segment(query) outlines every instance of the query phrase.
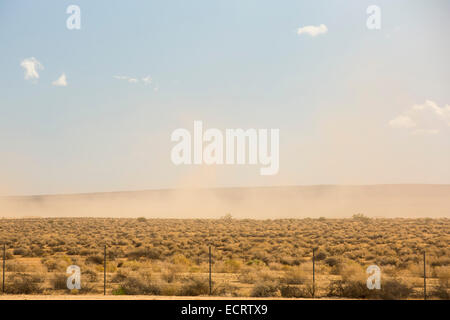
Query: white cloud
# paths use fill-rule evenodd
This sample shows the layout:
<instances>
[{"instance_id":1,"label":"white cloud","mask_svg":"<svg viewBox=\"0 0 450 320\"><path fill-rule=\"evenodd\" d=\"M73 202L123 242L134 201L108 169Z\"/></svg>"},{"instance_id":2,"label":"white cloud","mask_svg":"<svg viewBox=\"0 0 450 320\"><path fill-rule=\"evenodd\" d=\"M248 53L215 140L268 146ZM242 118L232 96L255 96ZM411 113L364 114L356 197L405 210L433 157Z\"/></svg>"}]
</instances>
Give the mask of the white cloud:
<instances>
[{"instance_id":1,"label":"white cloud","mask_svg":"<svg viewBox=\"0 0 450 320\"><path fill-rule=\"evenodd\" d=\"M416 124L410 117L402 115L399 116L393 119L389 122L389 125L394 128L408 128L415 127L416 125Z\"/></svg>"},{"instance_id":2,"label":"white cloud","mask_svg":"<svg viewBox=\"0 0 450 320\"><path fill-rule=\"evenodd\" d=\"M440 120L445 122L449 127L450 125L450 105L446 105L445 107L439 107L435 102L428 100L423 104L421 105L415 105L411 108L415 111L420 112L430 112L436 116Z\"/></svg>"},{"instance_id":3,"label":"white cloud","mask_svg":"<svg viewBox=\"0 0 450 320\"><path fill-rule=\"evenodd\" d=\"M52 85L57 86L63 86L63 87L67 86L67 81L65 73L63 73L58 79L52 82Z\"/></svg>"},{"instance_id":4,"label":"white cloud","mask_svg":"<svg viewBox=\"0 0 450 320\"><path fill-rule=\"evenodd\" d=\"M315 26L311 25L302 27L297 29L297 34L299 35L306 34L312 37L314 37L318 35L327 33L328 29L325 24L320 24L319 26Z\"/></svg>"},{"instance_id":5,"label":"white cloud","mask_svg":"<svg viewBox=\"0 0 450 320\"><path fill-rule=\"evenodd\" d=\"M445 107L439 107L435 102L428 100L421 104L412 106L395 118L389 121L389 125L394 128L405 128L407 129L416 128L410 132L415 135L434 135L440 133L439 127L446 127L450 126L450 105L446 105Z\"/></svg>"},{"instance_id":6,"label":"white cloud","mask_svg":"<svg viewBox=\"0 0 450 320\"><path fill-rule=\"evenodd\" d=\"M121 76L117 75L113 77L119 80L125 80L130 83L137 83L140 81L136 78L135 78L128 76Z\"/></svg>"},{"instance_id":7,"label":"white cloud","mask_svg":"<svg viewBox=\"0 0 450 320\"><path fill-rule=\"evenodd\" d=\"M21 67L24 68L24 78L27 80L31 80L38 79L39 77L38 70L40 70L44 69L43 65L35 58L34 57L30 57L23 60L20 64Z\"/></svg>"},{"instance_id":8,"label":"white cloud","mask_svg":"<svg viewBox=\"0 0 450 320\"><path fill-rule=\"evenodd\" d=\"M146 86L152 86L154 91L158 91L158 87L153 82L153 80L150 75L140 78L123 75L115 75L114 78L119 80L123 80L133 84L141 83Z\"/></svg>"}]
</instances>

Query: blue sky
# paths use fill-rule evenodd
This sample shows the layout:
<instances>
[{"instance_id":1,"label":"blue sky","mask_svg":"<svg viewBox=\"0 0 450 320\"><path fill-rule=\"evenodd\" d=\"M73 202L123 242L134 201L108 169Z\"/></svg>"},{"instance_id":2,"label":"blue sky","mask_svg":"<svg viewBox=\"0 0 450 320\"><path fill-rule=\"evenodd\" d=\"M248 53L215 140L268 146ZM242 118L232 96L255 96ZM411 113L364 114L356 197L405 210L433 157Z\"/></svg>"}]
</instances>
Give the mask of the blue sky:
<instances>
[{"instance_id":1,"label":"blue sky","mask_svg":"<svg viewBox=\"0 0 450 320\"><path fill-rule=\"evenodd\" d=\"M1 1L0 6L0 181L0 194L38 194L145 189L187 186L236 186L314 184L432 183L450 183L450 158L449 127L445 117L436 117L432 110L443 110L450 104L450 2L446 1L247 1ZM280 128L280 173L275 176L259 176L259 168L252 166L175 166L170 162L171 132L180 127L191 128L193 120L202 120L207 128ZM81 30L66 29L66 7L76 3L81 9ZM32 56L43 65L37 80L25 79L21 62ZM373 3L381 8L381 30L368 30L366 8ZM299 27L325 25L329 32L314 37L296 34ZM399 117L414 117L414 128L394 120ZM68 86L52 85L64 72ZM138 79L138 84L114 77L125 76ZM151 76L152 84L147 86L140 79ZM413 109L414 105L425 105L423 113ZM433 109L426 101L432 101L439 109Z\"/></svg>"}]
</instances>

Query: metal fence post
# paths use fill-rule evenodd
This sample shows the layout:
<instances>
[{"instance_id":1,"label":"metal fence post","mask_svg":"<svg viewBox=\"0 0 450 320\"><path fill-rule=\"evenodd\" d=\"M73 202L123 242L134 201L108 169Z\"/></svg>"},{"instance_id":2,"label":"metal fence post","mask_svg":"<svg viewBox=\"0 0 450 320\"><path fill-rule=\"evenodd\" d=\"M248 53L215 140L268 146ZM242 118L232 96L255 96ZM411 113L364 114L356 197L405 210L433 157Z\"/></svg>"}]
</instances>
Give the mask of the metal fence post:
<instances>
[{"instance_id":1,"label":"metal fence post","mask_svg":"<svg viewBox=\"0 0 450 320\"><path fill-rule=\"evenodd\" d=\"M4 294L5 290L5 269L6 253L6 245L4 242L3 247L3 261L2 278L3 278L2 285L2 291Z\"/></svg>"},{"instance_id":2,"label":"metal fence post","mask_svg":"<svg viewBox=\"0 0 450 320\"><path fill-rule=\"evenodd\" d=\"M426 287L426 253L424 250L423 255L423 260L424 266L423 264L424 272L424 300L428 299L427 298Z\"/></svg>"},{"instance_id":3,"label":"metal fence post","mask_svg":"<svg viewBox=\"0 0 450 320\"><path fill-rule=\"evenodd\" d=\"M106 295L106 262L107 264L106 257L106 245L104 245L104 295Z\"/></svg>"},{"instance_id":4,"label":"metal fence post","mask_svg":"<svg viewBox=\"0 0 450 320\"><path fill-rule=\"evenodd\" d=\"M315 250L317 249L313 248L313 255L312 259L313 269L313 279L312 294L313 299L315 296Z\"/></svg>"},{"instance_id":5,"label":"metal fence post","mask_svg":"<svg viewBox=\"0 0 450 320\"><path fill-rule=\"evenodd\" d=\"M211 250L211 246L209 246L209 295L213 294L212 293L212 263Z\"/></svg>"}]
</instances>

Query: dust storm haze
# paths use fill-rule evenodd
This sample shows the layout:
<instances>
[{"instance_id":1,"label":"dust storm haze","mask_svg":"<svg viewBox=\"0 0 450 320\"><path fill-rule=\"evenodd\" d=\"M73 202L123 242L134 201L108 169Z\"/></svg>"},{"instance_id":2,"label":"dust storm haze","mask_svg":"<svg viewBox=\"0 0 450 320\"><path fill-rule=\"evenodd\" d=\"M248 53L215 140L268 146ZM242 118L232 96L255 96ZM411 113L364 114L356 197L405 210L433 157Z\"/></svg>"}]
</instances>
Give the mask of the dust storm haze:
<instances>
[{"instance_id":1,"label":"dust storm haze","mask_svg":"<svg viewBox=\"0 0 450 320\"><path fill-rule=\"evenodd\" d=\"M337 218L350 217L358 212L371 217L450 217L450 185L404 185L337 186L333 185L272 187L257 187L197 189L174 189L97 193L58 195L14 196L0 198L0 216L17 218L28 217L109 217L186 218L218 218L228 213L237 218L263 219L321 217Z\"/></svg>"}]
</instances>

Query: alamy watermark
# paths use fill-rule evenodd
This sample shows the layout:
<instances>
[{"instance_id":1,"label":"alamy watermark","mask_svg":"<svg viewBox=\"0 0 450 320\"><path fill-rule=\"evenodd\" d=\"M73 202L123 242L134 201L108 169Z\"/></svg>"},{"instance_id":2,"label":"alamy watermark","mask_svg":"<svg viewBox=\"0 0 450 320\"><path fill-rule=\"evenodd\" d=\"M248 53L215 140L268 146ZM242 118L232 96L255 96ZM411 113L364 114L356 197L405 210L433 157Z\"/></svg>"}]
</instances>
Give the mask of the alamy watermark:
<instances>
[{"instance_id":1,"label":"alamy watermark","mask_svg":"<svg viewBox=\"0 0 450 320\"><path fill-rule=\"evenodd\" d=\"M366 25L369 30L377 30L381 29L381 9L379 6L375 5L371 5L367 7L366 12L369 15L366 21Z\"/></svg>"},{"instance_id":2,"label":"alamy watermark","mask_svg":"<svg viewBox=\"0 0 450 320\"><path fill-rule=\"evenodd\" d=\"M171 154L171 160L176 165L206 164L210 165L214 164L221 165L225 164L229 165L240 164L261 165L260 172L261 175L274 175L278 173L279 169L279 129L226 129L225 132L215 128L211 128L203 131L203 121L194 121L193 133L186 129L180 128L173 131L171 135L171 141L178 142L172 149Z\"/></svg>"},{"instance_id":3,"label":"alamy watermark","mask_svg":"<svg viewBox=\"0 0 450 320\"><path fill-rule=\"evenodd\" d=\"M370 290L377 289L381 289L381 269L376 265L371 265L366 269L366 273L370 275L368 276L366 284L368 289Z\"/></svg>"},{"instance_id":4,"label":"alamy watermark","mask_svg":"<svg viewBox=\"0 0 450 320\"><path fill-rule=\"evenodd\" d=\"M75 265L71 265L67 267L66 273L71 275L67 278L66 286L70 290L76 289L80 290L81 288L81 270L79 266Z\"/></svg>"},{"instance_id":5,"label":"alamy watermark","mask_svg":"<svg viewBox=\"0 0 450 320\"><path fill-rule=\"evenodd\" d=\"M77 5L69 5L66 10L66 13L71 15L67 18L66 23L66 25L67 29L72 30L77 30L81 29L81 10L79 6Z\"/></svg>"}]
</instances>

